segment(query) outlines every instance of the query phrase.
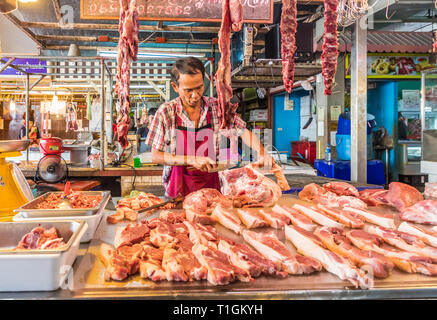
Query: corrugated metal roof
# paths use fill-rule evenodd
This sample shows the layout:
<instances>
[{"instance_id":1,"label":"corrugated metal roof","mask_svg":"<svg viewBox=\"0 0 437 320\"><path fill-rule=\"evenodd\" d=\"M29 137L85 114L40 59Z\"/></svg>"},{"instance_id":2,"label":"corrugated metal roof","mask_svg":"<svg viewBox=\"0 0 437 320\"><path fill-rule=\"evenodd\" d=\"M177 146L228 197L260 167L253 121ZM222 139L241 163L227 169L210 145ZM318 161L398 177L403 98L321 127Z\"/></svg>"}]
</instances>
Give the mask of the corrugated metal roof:
<instances>
[{"instance_id":1,"label":"corrugated metal roof","mask_svg":"<svg viewBox=\"0 0 437 320\"><path fill-rule=\"evenodd\" d=\"M370 31L368 33L368 52L374 52L379 53L383 52L392 53L427 53L432 50L433 38L433 34L430 32L400 32L378 31ZM352 35L351 31L346 31L339 34L339 50L342 52L351 51ZM315 46L315 51L321 51L323 40L321 38Z\"/></svg>"}]
</instances>

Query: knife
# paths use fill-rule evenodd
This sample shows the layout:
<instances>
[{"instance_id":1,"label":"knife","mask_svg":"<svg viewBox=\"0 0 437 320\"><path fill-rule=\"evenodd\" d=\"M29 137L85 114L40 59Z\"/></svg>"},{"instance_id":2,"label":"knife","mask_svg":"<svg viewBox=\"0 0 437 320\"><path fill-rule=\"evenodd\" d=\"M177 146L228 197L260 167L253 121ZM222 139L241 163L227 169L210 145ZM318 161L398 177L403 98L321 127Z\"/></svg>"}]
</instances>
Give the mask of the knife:
<instances>
[{"instance_id":1,"label":"knife","mask_svg":"<svg viewBox=\"0 0 437 320\"><path fill-rule=\"evenodd\" d=\"M158 208L159 208L168 204L173 203L179 203L183 201L184 199L184 197L180 196L176 196L178 197L165 201L165 202L154 205L151 206L143 209L138 210L138 213L142 213L148 211Z\"/></svg>"},{"instance_id":2,"label":"knife","mask_svg":"<svg viewBox=\"0 0 437 320\"><path fill-rule=\"evenodd\" d=\"M240 168L240 163L239 161L236 165L231 167L232 166L222 165L217 165L217 167L213 168L214 169L207 171L210 173L218 172L228 170L237 169L235 168ZM194 167L190 166L186 168L189 171L191 171L198 170Z\"/></svg>"}]
</instances>

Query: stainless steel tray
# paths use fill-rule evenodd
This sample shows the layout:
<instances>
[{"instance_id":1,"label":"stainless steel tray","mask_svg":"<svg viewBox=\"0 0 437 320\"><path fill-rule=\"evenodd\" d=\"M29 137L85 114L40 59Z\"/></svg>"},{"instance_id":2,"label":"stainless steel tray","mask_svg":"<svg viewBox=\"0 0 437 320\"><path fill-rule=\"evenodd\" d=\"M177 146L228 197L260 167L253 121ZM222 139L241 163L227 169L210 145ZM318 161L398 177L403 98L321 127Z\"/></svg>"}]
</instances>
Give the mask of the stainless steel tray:
<instances>
[{"instance_id":1,"label":"stainless steel tray","mask_svg":"<svg viewBox=\"0 0 437 320\"><path fill-rule=\"evenodd\" d=\"M29 145L30 145L31 141L32 140L26 139L24 140L4 140L0 141L0 152L4 152L21 151L26 150Z\"/></svg>"},{"instance_id":2,"label":"stainless steel tray","mask_svg":"<svg viewBox=\"0 0 437 320\"><path fill-rule=\"evenodd\" d=\"M45 200L49 195L53 193L57 194L63 192L50 192L46 193L35 199L27 203L14 211L22 214L20 215L25 218L55 217L64 217L87 216L91 216L100 213L106 206L109 200L110 196L110 191L83 191L82 193L89 195L101 195L103 196L102 200L99 205L93 208L79 209L71 208L73 209L37 209L37 205Z\"/></svg>"},{"instance_id":3,"label":"stainless steel tray","mask_svg":"<svg viewBox=\"0 0 437 320\"><path fill-rule=\"evenodd\" d=\"M0 224L0 256L14 254L24 254L29 255L47 253L53 254L54 253L61 253L69 250L72 244L76 239L78 235L85 226L85 221L68 221L46 222L41 222L33 221L31 222L6 222ZM17 246L22 237L36 227L50 228L54 227L57 229L59 236L63 238L66 245L53 249L16 249Z\"/></svg>"}]
</instances>

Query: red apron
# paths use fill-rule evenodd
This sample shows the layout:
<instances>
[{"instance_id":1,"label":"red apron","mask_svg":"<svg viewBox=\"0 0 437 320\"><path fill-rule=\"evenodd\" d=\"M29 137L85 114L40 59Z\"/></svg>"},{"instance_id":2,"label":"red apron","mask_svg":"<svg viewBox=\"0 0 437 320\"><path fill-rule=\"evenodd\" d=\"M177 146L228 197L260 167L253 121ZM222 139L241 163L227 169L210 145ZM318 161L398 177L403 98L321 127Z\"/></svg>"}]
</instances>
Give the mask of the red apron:
<instances>
[{"instance_id":1,"label":"red apron","mask_svg":"<svg viewBox=\"0 0 437 320\"><path fill-rule=\"evenodd\" d=\"M199 156L208 156L208 150L211 158L216 156L216 151L213 139L213 131L210 116L210 112L208 109L207 114L207 124L199 128L191 128L183 127L181 118L176 114L176 155ZM167 193L169 197L175 197L179 195L185 196L190 193L203 188L214 188L220 191L220 182L218 172L212 173L205 172L198 170L192 170L188 171L186 166L173 166L171 172L167 189Z\"/></svg>"}]
</instances>

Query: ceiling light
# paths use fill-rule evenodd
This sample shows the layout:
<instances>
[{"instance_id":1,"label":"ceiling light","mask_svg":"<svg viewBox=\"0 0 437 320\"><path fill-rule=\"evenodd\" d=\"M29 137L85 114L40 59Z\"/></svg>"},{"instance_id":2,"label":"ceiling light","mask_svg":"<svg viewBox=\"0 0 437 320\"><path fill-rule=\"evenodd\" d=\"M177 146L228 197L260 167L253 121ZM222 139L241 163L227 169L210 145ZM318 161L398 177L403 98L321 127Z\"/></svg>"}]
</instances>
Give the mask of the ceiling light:
<instances>
[{"instance_id":1,"label":"ceiling light","mask_svg":"<svg viewBox=\"0 0 437 320\"><path fill-rule=\"evenodd\" d=\"M20 3L30 3L35 2L38 0L19 0Z\"/></svg>"}]
</instances>

